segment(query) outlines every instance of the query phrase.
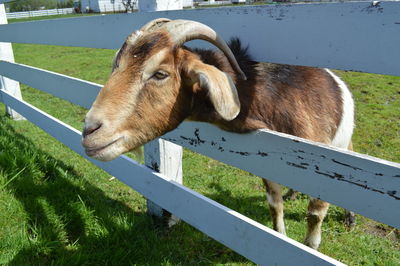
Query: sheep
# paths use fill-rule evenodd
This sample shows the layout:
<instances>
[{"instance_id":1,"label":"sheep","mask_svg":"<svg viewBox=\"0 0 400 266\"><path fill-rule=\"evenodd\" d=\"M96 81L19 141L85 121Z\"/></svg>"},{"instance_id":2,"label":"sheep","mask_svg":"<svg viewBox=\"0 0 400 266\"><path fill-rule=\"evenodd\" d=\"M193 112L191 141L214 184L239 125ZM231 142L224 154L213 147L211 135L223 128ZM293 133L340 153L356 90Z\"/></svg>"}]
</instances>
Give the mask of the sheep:
<instances>
[{"instance_id":1,"label":"sheep","mask_svg":"<svg viewBox=\"0 0 400 266\"><path fill-rule=\"evenodd\" d=\"M232 39L228 46L212 28L198 22L186 20L172 20L161 18L150 22L128 37L114 59L112 74L100 92L85 118L82 136L82 144L87 155L99 160L107 161L136 148L176 128L185 120L201 121L211 123L225 130L238 133L244 133L260 129L270 129L346 149L352 149L351 139L354 126L354 104L351 93L343 81L329 70L309 67L256 62L252 60L248 52L248 47L244 48L238 39ZM328 203L311 197L307 214L307 230L304 243L317 250L321 240L321 225L329 207ZM273 224L273 229L285 235L281 186L263 178ZM219 50L190 49L184 46L186 42L195 39L202 39L215 45Z\"/></svg>"}]
</instances>

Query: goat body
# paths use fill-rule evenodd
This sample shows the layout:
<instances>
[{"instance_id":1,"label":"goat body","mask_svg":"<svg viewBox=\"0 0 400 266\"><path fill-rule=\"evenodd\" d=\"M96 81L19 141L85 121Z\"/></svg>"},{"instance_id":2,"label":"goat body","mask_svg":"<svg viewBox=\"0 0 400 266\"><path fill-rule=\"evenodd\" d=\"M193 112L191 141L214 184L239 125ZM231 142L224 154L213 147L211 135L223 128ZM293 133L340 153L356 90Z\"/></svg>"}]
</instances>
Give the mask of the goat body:
<instances>
[{"instance_id":1,"label":"goat body","mask_svg":"<svg viewBox=\"0 0 400 266\"><path fill-rule=\"evenodd\" d=\"M236 57L247 78L245 81L235 78L235 74L223 54L217 51L203 50L193 50L203 62L213 65L232 76L237 88L242 110L233 121L227 121L221 118L213 107L206 93L200 93L194 97L194 101L190 116L191 120L213 123L226 130L241 133L259 129L270 129L346 149L351 147L351 140L354 124L354 104L350 93L345 84L334 74L330 70L308 67L255 62L250 57L247 52L247 48L243 49L239 40L234 38L229 45ZM316 199L311 199L308 209L308 230L305 241L307 245L317 249L320 243L321 225L330 204ZM267 196L275 230L285 234L285 229L283 219L283 203L280 186L270 181L263 179L267 192ZM346 218L354 224L354 213L348 212Z\"/></svg>"}]
</instances>

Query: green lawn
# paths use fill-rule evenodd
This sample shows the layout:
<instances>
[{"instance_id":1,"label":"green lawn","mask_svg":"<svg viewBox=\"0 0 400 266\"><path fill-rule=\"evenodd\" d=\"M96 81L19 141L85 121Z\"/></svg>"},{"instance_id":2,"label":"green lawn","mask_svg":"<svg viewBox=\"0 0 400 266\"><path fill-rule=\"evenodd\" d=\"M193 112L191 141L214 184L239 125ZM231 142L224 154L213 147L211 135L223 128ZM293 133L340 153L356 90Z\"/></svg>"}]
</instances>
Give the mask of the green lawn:
<instances>
[{"instance_id":1,"label":"green lawn","mask_svg":"<svg viewBox=\"0 0 400 266\"><path fill-rule=\"evenodd\" d=\"M252 263L183 222L169 230L165 229L146 215L146 206L143 197L117 180L110 180L110 176L83 159L27 121L13 121L3 115L0 120L0 264L19 265L31 264L36 265L102 265L107 264L174 265L211 264L247 265ZM350 86L356 100L357 110L357 126L354 138L354 150L390 160L400 162L400 78L396 77L348 72L338 72ZM271 227L271 221L262 182L252 175L189 151L184 152L184 181L185 185L253 219ZM342 223L344 212L341 208L332 207L323 226L323 240L320 251L345 263L353 265L400 265L400 237L398 231L360 216L356 217L358 225L351 231L347 230ZM42 68L99 83L104 83L109 74L114 51L93 49L20 44L13 44L16 62ZM86 110L23 85L22 93L25 100L80 130ZM305 229L305 212L307 205L307 196L301 195L298 200L285 202L287 231L289 236L299 241L303 240ZM4 106L0 105L0 113L4 113Z\"/></svg>"}]
</instances>

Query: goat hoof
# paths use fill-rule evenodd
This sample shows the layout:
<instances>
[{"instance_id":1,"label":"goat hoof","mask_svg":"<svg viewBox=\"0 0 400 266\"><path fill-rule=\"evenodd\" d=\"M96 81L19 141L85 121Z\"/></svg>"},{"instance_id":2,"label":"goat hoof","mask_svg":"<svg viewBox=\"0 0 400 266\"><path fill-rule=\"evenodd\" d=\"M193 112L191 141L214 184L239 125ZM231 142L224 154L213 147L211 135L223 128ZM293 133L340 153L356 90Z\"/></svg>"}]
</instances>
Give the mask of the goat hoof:
<instances>
[{"instance_id":1,"label":"goat hoof","mask_svg":"<svg viewBox=\"0 0 400 266\"><path fill-rule=\"evenodd\" d=\"M320 239L316 238L306 238L304 242L304 244L308 246L313 249L318 250L320 243Z\"/></svg>"}]
</instances>

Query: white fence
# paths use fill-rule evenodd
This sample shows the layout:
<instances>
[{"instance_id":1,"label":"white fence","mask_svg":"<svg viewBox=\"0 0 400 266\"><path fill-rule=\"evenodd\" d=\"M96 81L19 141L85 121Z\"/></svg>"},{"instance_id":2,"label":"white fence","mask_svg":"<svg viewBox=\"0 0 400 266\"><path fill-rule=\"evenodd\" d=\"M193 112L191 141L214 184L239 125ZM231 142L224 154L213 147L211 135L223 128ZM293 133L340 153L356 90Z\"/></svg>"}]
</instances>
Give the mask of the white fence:
<instances>
[{"instance_id":1,"label":"white fence","mask_svg":"<svg viewBox=\"0 0 400 266\"><path fill-rule=\"evenodd\" d=\"M11 19L15 18L17 19L30 17L45 16L59 15L66 14L70 14L74 13L74 12L73 8L65 8L61 9L52 9L42 10L32 11L18 12L6 13L7 19Z\"/></svg>"},{"instance_id":2,"label":"white fence","mask_svg":"<svg viewBox=\"0 0 400 266\"><path fill-rule=\"evenodd\" d=\"M116 49L121 45L128 34L152 19L160 17L192 19L208 24L225 38L236 36L251 44L251 52L257 60L264 61L362 71L395 75L400 75L400 54L397 47L400 42L400 2L382 2L378 4L352 2L352 3L287 5L219 8L213 9L155 12L86 17L49 21L26 22L0 26L0 41ZM179 128L161 138L268 179L295 189L400 229L400 164L322 145L284 134L268 131L263 131L242 135L225 132L211 125L200 123L183 123ZM85 155L80 143L80 132L1 89L0 99L61 142L137 191L153 202L220 242L258 264L306 265L335 264L339 262L307 247L205 197L164 176L154 172L123 155L107 163L92 160ZM86 108L90 107L101 86L96 84L24 65L0 61L0 75L16 80ZM193 46L203 46L205 42L192 42ZM254 25L264 25L256 29Z\"/></svg>"},{"instance_id":3,"label":"white fence","mask_svg":"<svg viewBox=\"0 0 400 266\"><path fill-rule=\"evenodd\" d=\"M194 1L194 5L200 6L217 5L227 5L232 4L232 1L230 0L228 1Z\"/></svg>"}]
</instances>

